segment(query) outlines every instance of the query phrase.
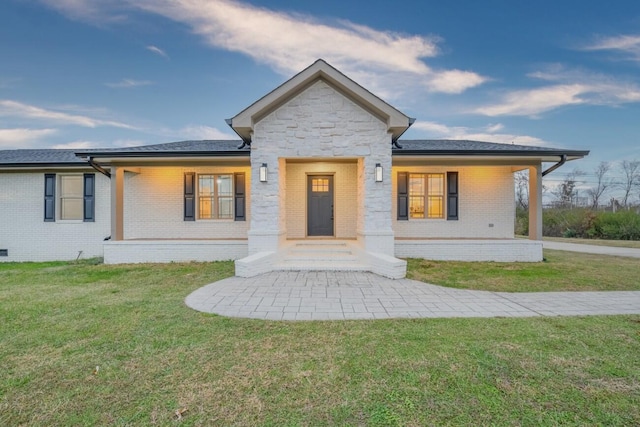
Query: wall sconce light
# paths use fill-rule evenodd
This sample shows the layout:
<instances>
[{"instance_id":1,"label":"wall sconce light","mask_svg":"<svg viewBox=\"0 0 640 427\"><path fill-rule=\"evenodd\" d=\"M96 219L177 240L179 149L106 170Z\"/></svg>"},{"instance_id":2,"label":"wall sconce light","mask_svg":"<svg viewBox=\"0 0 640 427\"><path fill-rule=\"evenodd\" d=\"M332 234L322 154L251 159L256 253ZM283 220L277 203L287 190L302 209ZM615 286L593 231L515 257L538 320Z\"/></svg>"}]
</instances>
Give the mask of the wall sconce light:
<instances>
[{"instance_id":1,"label":"wall sconce light","mask_svg":"<svg viewBox=\"0 0 640 427\"><path fill-rule=\"evenodd\" d=\"M375 182L382 182L383 180L383 169L380 163L376 163L375 168Z\"/></svg>"},{"instance_id":2,"label":"wall sconce light","mask_svg":"<svg viewBox=\"0 0 640 427\"><path fill-rule=\"evenodd\" d=\"M267 172L268 172L266 163L262 163L259 170L259 176L260 182L267 182Z\"/></svg>"}]
</instances>

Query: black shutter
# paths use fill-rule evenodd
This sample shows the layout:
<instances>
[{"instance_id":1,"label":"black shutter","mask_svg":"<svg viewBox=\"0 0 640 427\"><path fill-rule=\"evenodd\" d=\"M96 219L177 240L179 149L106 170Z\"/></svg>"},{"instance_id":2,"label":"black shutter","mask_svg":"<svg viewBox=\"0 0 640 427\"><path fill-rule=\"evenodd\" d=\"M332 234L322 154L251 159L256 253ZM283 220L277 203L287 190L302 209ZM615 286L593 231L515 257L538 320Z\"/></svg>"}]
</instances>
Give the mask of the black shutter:
<instances>
[{"instance_id":1,"label":"black shutter","mask_svg":"<svg viewBox=\"0 0 640 427\"><path fill-rule=\"evenodd\" d=\"M397 197L397 220L409 220L409 215L408 180L408 176L409 176L407 172L398 172L397 178L398 178L397 188L398 192Z\"/></svg>"},{"instance_id":2,"label":"black shutter","mask_svg":"<svg viewBox=\"0 0 640 427\"><path fill-rule=\"evenodd\" d=\"M86 173L88 174L84 174L84 197L83 218L84 222L95 222L95 174L91 173Z\"/></svg>"},{"instance_id":3,"label":"black shutter","mask_svg":"<svg viewBox=\"0 0 640 427\"><path fill-rule=\"evenodd\" d=\"M195 173L191 172L184 173L184 221L195 221Z\"/></svg>"},{"instance_id":4,"label":"black shutter","mask_svg":"<svg viewBox=\"0 0 640 427\"><path fill-rule=\"evenodd\" d=\"M245 208L246 201L245 186L245 173L234 173L234 200L235 212L234 217L235 221L246 221Z\"/></svg>"},{"instance_id":5,"label":"black shutter","mask_svg":"<svg viewBox=\"0 0 640 427\"><path fill-rule=\"evenodd\" d=\"M44 203L44 222L55 222L55 200L56 174L45 174Z\"/></svg>"},{"instance_id":6,"label":"black shutter","mask_svg":"<svg viewBox=\"0 0 640 427\"><path fill-rule=\"evenodd\" d=\"M447 172L447 220L458 220L458 172Z\"/></svg>"}]
</instances>

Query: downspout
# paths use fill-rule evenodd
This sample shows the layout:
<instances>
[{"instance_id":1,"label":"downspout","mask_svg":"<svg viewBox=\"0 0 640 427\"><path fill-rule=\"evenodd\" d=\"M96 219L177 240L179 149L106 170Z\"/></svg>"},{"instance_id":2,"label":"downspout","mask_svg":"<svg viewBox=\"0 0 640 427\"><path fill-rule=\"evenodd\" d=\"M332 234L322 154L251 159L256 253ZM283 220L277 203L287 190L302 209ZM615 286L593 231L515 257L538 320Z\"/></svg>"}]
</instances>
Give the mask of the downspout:
<instances>
[{"instance_id":1,"label":"downspout","mask_svg":"<svg viewBox=\"0 0 640 427\"><path fill-rule=\"evenodd\" d=\"M109 171L108 171L98 164L94 162L94 160L90 157L88 157L87 160L90 165L97 171L111 179L111 175Z\"/></svg>"},{"instance_id":2,"label":"downspout","mask_svg":"<svg viewBox=\"0 0 640 427\"><path fill-rule=\"evenodd\" d=\"M226 119L225 121L232 129L242 140L242 144L236 148L238 149L242 149L246 146L251 146L251 141L246 139L235 130L232 125L232 119Z\"/></svg>"},{"instance_id":3,"label":"downspout","mask_svg":"<svg viewBox=\"0 0 640 427\"><path fill-rule=\"evenodd\" d=\"M392 140L392 146L398 148L398 149L402 149L403 148L402 146L398 144L398 140L408 129L416 120L415 118L408 118L408 125L407 127L402 133Z\"/></svg>"},{"instance_id":4,"label":"downspout","mask_svg":"<svg viewBox=\"0 0 640 427\"><path fill-rule=\"evenodd\" d=\"M567 159L567 155L563 154L560 161L554 165L553 165L544 171L543 171L541 175L543 177L552 172L560 167L565 163Z\"/></svg>"}]
</instances>

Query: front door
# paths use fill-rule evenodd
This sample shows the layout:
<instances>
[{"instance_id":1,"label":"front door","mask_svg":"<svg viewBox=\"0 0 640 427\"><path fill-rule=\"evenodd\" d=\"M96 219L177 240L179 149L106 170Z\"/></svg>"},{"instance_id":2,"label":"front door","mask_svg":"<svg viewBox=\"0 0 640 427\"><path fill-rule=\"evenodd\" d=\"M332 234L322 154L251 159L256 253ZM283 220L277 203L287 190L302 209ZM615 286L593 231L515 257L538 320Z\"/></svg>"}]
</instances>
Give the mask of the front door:
<instances>
[{"instance_id":1,"label":"front door","mask_svg":"<svg viewBox=\"0 0 640 427\"><path fill-rule=\"evenodd\" d=\"M334 236L334 208L333 185L333 176L329 175L308 175L307 202L307 236Z\"/></svg>"}]
</instances>

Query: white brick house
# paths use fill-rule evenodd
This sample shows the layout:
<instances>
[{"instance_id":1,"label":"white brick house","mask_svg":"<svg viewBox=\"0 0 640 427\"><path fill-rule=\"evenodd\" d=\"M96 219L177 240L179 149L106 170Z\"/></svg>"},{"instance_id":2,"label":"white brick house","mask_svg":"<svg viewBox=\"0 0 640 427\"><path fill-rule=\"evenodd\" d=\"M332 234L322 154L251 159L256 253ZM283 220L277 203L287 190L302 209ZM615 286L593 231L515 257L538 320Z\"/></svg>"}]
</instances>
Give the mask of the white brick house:
<instances>
[{"instance_id":1,"label":"white brick house","mask_svg":"<svg viewBox=\"0 0 640 427\"><path fill-rule=\"evenodd\" d=\"M414 121L380 99L320 59L228 121L242 141L188 141L130 148L81 151L61 150L0 150L0 261L50 260L103 255L106 263L151 262L235 259L237 275L250 276L275 269L367 269L392 278L403 277L407 267L403 257L458 260L541 261L541 185L543 161L559 164L586 156L589 152L466 141L421 140L398 141ZM530 170L530 240L514 239L514 171Z\"/></svg>"}]
</instances>

